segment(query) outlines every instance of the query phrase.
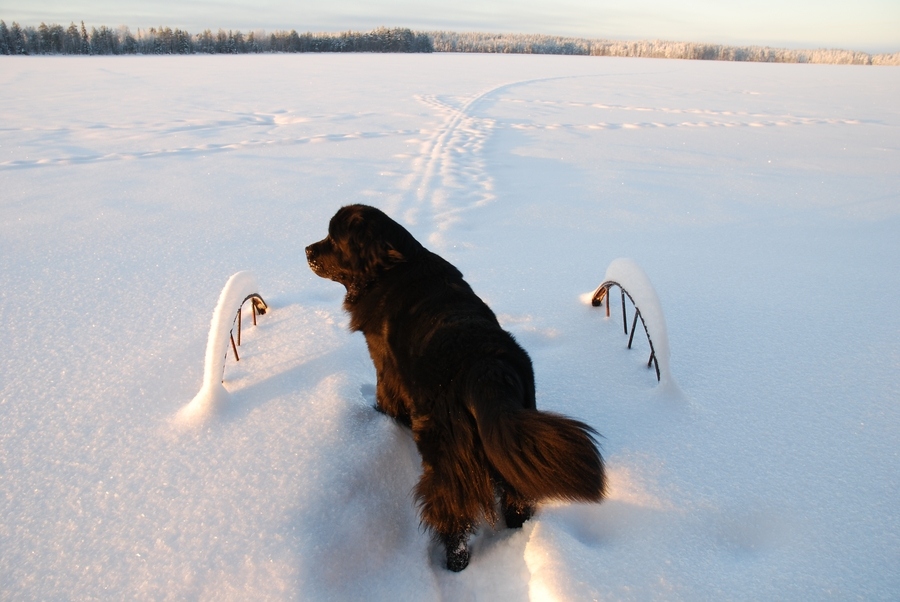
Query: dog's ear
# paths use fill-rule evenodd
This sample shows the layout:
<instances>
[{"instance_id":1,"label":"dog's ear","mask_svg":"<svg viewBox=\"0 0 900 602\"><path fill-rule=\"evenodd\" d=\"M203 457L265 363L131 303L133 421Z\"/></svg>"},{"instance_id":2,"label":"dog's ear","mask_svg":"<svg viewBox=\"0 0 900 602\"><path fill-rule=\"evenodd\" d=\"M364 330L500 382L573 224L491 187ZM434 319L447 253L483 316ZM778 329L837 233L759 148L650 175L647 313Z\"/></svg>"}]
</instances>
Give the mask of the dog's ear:
<instances>
[{"instance_id":1,"label":"dog's ear","mask_svg":"<svg viewBox=\"0 0 900 602\"><path fill-rule=\"evenodd\" d=\"M397 250L391 242L382 240L373 245L369 249L369 257L366 263L367 266L366 273L373 276L378 272L389 270L399 264L407 261L406 257L401 251Z\"/></svg>"},{"instance_id":2,"label":"dog's ear","mask_svg":"<svg viewBox=\"0 0 900 602\"><path fill-rule=\"evenodd\" d=\"M392 264L401 263L406 262L406 258L400 251L396 250L393 246L388 243L388 249L386 253L386 256L388 260L386 267L390 268Z\"/></svg>"}]
</instances>

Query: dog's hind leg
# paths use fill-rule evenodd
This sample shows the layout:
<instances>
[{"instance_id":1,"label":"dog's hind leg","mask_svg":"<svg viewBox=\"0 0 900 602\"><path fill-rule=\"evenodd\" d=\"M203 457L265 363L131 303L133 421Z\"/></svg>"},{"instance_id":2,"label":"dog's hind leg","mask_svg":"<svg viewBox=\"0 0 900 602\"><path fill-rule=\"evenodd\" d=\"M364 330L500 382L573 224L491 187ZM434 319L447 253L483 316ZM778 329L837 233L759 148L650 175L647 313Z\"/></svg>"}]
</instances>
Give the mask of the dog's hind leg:
<instances>
[{"instance_id":1,"label":"dog's hind leg","mask_svg":"<svg viewBox=\"0 0 900 602\"><path fill-rule=\"evenodd\" d=\"M529 520L533 515L535 510L535 505L533 501L521 496L507 484L502 484L501 504L504 518L507 528L521 528L525 521Z\"/></svg>"},{"instance_id":2,"label":"dog's hind leg","mask_svg":"<svg viewBox=\"0 0 900 602\"><path fill-rule=\"evenodd\" d=\"M428 428L430 420L414 424L414 437L422 459L423 472L414 490L419 506L422 523L429 528L443 544L446 551L447 569L460 572L469 563L468 537L482 516L493 525L496 516L494 489L485 460L478 447L474 445L474 430L461 419L441 428Z\"/></svg>"},{"instance_id":3,"label":"dog's hind leg","mask_svg":"<svg viewBox=\"0 0 900 602\"><path fill-rule=\"evenodd\" d=\"M444 458L433 464L423 458L423 474L414 491L419 503L421 520L444 546L446 554L446 568L455 572L463 570L469 563L468 539L481 512L477 498L467 491L469 483L459 477L458 467L453 466L452 458Z\"/></svg>"}]
</instances>

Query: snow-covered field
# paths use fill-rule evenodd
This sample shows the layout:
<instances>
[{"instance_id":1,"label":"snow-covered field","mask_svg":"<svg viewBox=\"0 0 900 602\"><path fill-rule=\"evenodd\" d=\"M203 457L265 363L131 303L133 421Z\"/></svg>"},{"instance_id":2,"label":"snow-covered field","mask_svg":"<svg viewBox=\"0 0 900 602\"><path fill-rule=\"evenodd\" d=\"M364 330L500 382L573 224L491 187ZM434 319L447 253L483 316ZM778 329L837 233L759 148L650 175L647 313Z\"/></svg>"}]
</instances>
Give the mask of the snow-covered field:
<instances>
[{"instance_id":1,"label":"snow-covered field","mask_svg":"<svg viewBox=\"0 0 900 602\"><path fill-rule=\"evenodd\" d=\"M900 69L532 56L435 54L48 58L2 58L0 69L0 599L40 599L731 600L895 599L900 591L900 311ZM304 246L324 236L328 219L340 204L377 204L456 265L533 356L540 405L584 420L602 432L612 491L602 505L548 504L520 531L481 529L468 570L452 575L419 524L410 491L418 476L418 456L407 432L371 409L375 378L361 335L347 332L340 285L316 277L305 264ZM252 270L272 311L243 332L240 363L227 358L224 408L188 428L174 419L201 387L209 322L226 279L241 269ZM616 294L611 318L583 301L619 256L633 259L653 282L668 324L672 382L662 387L648 368L646 339L627 351Z\"/></svg>"}]
</instances>

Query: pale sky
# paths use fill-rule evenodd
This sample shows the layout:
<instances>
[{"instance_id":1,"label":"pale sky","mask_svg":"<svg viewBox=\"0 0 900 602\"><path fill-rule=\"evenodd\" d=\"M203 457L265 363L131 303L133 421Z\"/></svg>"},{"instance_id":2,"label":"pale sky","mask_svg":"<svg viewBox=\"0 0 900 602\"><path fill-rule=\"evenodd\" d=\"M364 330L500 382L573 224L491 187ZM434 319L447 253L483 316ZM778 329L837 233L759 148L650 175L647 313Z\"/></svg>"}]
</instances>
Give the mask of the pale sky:
<instances>
[{"instance_id":1,"label":"pale sky","mask_svg":"<svg viewBox=\"0 0 900 602\"><path fill-rule=\"evenodd\" d=\"M747 45L755 44L795 48L833 47L871 52L900 52L900 0L542 0L275 0L160 0L153 2L134 0L0 0L0 20L35 26L42 22L64 24L84 20L88 27L128 25L132 30L160 25L183 28L195 34L205 29L328 31L367 30L381 25L422 30L484 31L519 33L540 33L580 37L636 40L653 39Z\"/></svg>"}]
</instances>

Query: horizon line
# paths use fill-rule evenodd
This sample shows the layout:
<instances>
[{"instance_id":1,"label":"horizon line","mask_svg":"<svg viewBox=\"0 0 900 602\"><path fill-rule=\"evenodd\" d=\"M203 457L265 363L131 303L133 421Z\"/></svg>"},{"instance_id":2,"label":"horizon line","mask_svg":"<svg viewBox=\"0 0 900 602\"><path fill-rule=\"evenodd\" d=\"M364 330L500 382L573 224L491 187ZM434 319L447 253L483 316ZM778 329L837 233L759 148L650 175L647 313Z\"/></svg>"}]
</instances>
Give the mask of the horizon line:
<instances>
[{"instance_id":1,"label":"horizon line","mask_svg":"<svg viewBox=\"0 0 900 602\"><path fill-rule=\"evenodd\" d=\"M514 32L503 32L487 30L417 29L406 27L390 27L382 25L368 30L360 29L316 30L309 29L301 33L297 28L268 30L262 27L257 28L237 29L219 27L215 31L208 27L200 29L200 33L193 33L188 29L160 24L159 26L135 27L136 32L162 30L181 31L192 36L198 36L206 32L216 33L220 31L228 33L260 32L278 34L296 32L301 35L305 34L320 35L364 34L382 30L408 30L414 33L433 35L437 34L494 36L498 38L507 37L541 37L549 39L574 41L631 44L645 43L688 44L725 49L756 49L793 52L807 52L836 51L866 55L870 57L889 56L900 54L900 49L891 51L874 52L834 46L802 47L792 48L788 46L759 43L729 43L674 39L658 37L639 38L593 37L540 33ZM43 25L47 27L64 26L57 23L47 23L43 21L38 25L22 25L14 20L9 23L17 25L24 30L31 28L37 30ZM101 23L100 29L131 31L131 26L122 23L113 28ZM99 29L97 25L90 25L91 30ZM70 26L76 24L75 20L70 20ZM84 19L77 22L85 26ZM0 23L6 21L0 17Z\"/></svg>"}]
</instances>

